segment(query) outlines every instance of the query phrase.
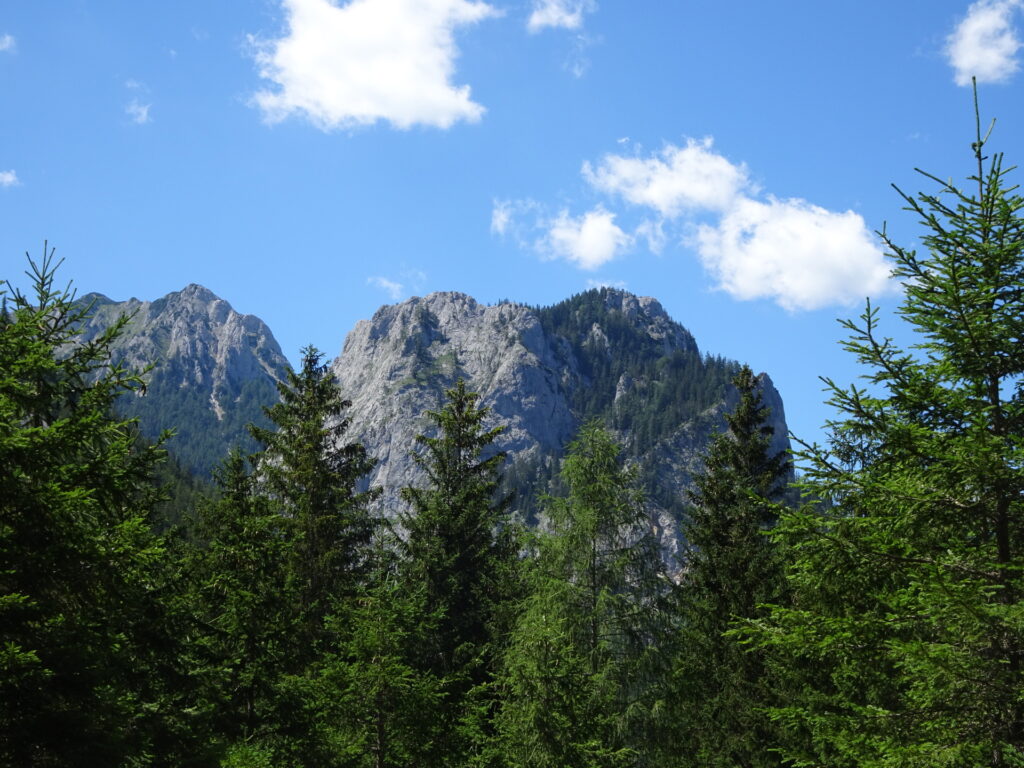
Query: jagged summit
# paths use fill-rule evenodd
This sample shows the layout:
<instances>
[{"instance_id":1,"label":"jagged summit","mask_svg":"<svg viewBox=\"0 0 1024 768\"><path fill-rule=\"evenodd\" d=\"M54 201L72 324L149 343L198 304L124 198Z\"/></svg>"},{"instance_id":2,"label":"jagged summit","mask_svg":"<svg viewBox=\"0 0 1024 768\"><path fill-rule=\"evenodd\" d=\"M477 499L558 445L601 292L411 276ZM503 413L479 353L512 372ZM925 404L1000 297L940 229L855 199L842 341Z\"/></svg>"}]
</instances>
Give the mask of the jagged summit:
<instances>
[{"instance_id":1,"label":"jagged summit","mask_svg":"<svg viewBox=\"0 0 1024 768\"><path fill-rule=\"evenodd\" d=\"M82 341L87 341L124 313L132 318L123 336L115 343L112 352L135 370L151 366L146 397L125 399L121 406L128 416L139 416L144 434L152 438L163 428L173 426L178 432L171 445L185 465L204 474L223 457L226 447L245 440L245 423L262 418L260 407L277 399L275 382L282 378L288 363L270 329L256 316L237 313L228 303L203 286L194 283L154 301L127 300L119 303L97 293L82 297L82 301L96 302L93 315L83 327Z\"/></svg>"},{"instance_id":2,"label":"jagged summit","mask_svg":"<svg viewBox=\"0 0 1024 768\"><path fill-rule=\"evenodd\" d=\"M444 391L462 377L491 410L491 424L505 427L496 448L507 452L506 489L514 493L516 509L529 520L537 514L539 495L551 490L566 446L584 421L598 417L615 431L629 461L637 466L647 494L650 515L668 554L678 547L685 492L713 433L726 429L723 414L736 403L730 381L739 364L702 354L692 334L668 315L658 300L604 287L588 291L546 308L505 301L489 306L461 292L436 292L379 308L370 319L357 322L331 366L345 397L352 402L347 440L359 439L378 463L367 483L383 488L377 511L392 516L401 512L400 488L423 483L421 472L409 454L416 448L416 435L431 428L424 412L442 407ZM268 327L254 315L243 315L203 286L192 284L155 301L114 302L98 293L83 298L96 300L95 315L84 329L87 339L125 312L135 316L114 352L136 368L154 365L146 397L126 399L127 414L139 416L149 435L173 425L179 433L170 446L186 464L204 473L246 436L245 424L262 419L261 407L277 401L275 382L282 378L288 364ZM761 375L764 402L771 407L776 449L789 448L782 402L768 375Z\"/></svg>"},{"instance_id":3,"label":"jagged summit","mask_svg":"<svg viewBox=\"0 0 1024 768\"><path fill-rule=\"evenodd\" d=\"M510 455L506 475L521 512L528 517L536 512L538 494L546 492L566 446L584 420L600 417L616 430L629 458L643 468L652 518L669 551L676 547L684 491L713 432L724 429L723 412L732 405L729 381L737 364L701 355L693 335L669 317L657 300L607 288L591 290L549 307L535 308L509 301L487 306L460 292L439 292L382 307L370 319L357 322L332 366L346 397L352 398L350 435L360 438L378 462L370 482L385 489L379 504L382 511L400 508L399 489L422 481L409 452L417 434L428 427L422 413L442 405L444 389L462 377L491 410L492 424L506 427L497 447ZM772 405L779 447L788 447L781 401L767 377L763 378L766 400Z\"/></svg>"}]
</instances>

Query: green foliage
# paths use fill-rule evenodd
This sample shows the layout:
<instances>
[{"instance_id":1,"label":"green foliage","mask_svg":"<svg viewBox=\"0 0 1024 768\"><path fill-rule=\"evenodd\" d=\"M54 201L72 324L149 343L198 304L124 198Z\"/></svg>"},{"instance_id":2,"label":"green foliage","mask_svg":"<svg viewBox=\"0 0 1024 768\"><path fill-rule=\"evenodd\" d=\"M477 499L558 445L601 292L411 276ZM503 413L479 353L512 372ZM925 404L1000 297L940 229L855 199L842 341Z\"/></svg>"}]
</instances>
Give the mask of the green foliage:
<instances>
[{"instance_id":1,"label":"green foliage","mask_svg":"<svg viewBox=\"0 0 1024 768\"><path fill-rule=\"evenodd\" d=\"M668 620L664 598L667 587L656 542L631 473L618 465L619 448L601 426L594 422L585 425L571 447L562 472L569 496L548 501L549 531L535 537L536 558L528 573L528 589L505 658L501 682L505 700L498 722L508 765L558 767L657 765L661 743L658 716L664 691L664 646L669 643Z\"/></svg>"},{"instance_id":2,"label":"green foliage","mask_svg":"<svg viewBox=\"0 0 1024 768\"><path fill-rule=\"evenodd\" d=\"M173 723L161 674L171 653L159 594L164 581L162 541L151 533L147 516L156 498L149 476L164 454L159 446L138 447L133 423L109 416L117 396L140 388L140 377L109 363L109 349L128 320L123 318L86 344L72 344L88 309L75 304L71 291L55 288L52 250L38 264L29 260L34 293L30 298L7 284L0 318L0 554L0 762L9 765L133 765L147 762L150 750L160 750L170 759Z\"/></svg>"},{"instance_id":3,"label":"green foliage","mask_svg":"<svg viewBox=\"0 0 1024 768\"><path fill-rule=\"evenodd\" d=\"M635 320L607 308L609 289L601 288L582 293L556 305L537 310L545 333L566 338L574 355L581 363L580 373L586 386L576 388L573 408L584 420L599 417L606 419L613 427L629 432L633 441L642 448L649 446L679 425L720 401L736 366L719 358L701 356L695 342L684 330L684 348L667 351L663 341L653 338L636 324ZM620 381L636 382L639 386L616 398ZM596 326L601 335L593 333Z\"/></svg>"},{"instance_id":4,"label":"green foliage","mask_svg":"<svg viewBox=\"0 0 1024 768\"><path fill-rule=\"evenodd\" d=\"M883 233L905 294L899 312L919 337L908 351L879 334L877 311L869 306L858 322L843 323L852 335L845 345L869 371L870 389L829 385L840 418L831 424L831 450L809 447L806 487L824 502L782 516L778 533L794 553L789 575L795 598L791 607L778 607L754 636L791 671L792 700L773 714L788 736L785 753L796 765L885 766L1007 766L1024 764L1024 701L1021 696L1024 626L1021 600L1024 559L1022 440L1024 433L1024 346L1024 199L1007 185L1002 155L985 158L980 130L973 148L978 169L966 189L930 176L939 192L903 197L924 226L923 254L898 246Z\"/></svg>"},{"instance_id":5,"label":"green foliage","mask_svg":"<svg viewBox=\"0 0 1024 768\"><path fill-rule=\"evenodd\" d=\"M455 765L481 747L480 740L487 729L490 694L485 691L493 675L495 644L501 632L502 607L516 588L516 542L507 518L507 500L497 497L503 453L493 451L492 444L503 428L486 429L487 409L477 406L478 395L467 391L463 379L446 392L448 400L440 412L427 412L436 429L436 436L419 435L417 441L424 451L415 458L427 475L426 488L405 488L402 495L411 507L401 520L406 532L403 548L403 576L411 590L423 585L422 616L416 669L440 680L445 699L435 712L443 730L431 756L435 764Z\"/></svg>"},{"instance_id":6,"label":"green foliage","mask_svg":"<svg viewBox=\"0 0 1024 768\"><path fill-rule=\"evenodd\" d=\"M293 669L298 619L298 597L294 577L289 568L295 535L293 519L283 516L267 497L258 494L241 452L235 449L215 474L219 490L218 497L202 505L197 514L195 539L202 543L188 548L180 567L190 586L187 599L196 626L190 647L192 673L200 682L200 695L195 705L219 745L255 742L275 731L276 701L281 677Z\"/></svg>"},{"instance_id":7,"label":"green foliage","mask_svg":"<svg viewBox=\"0 0 1024 768\"><path fill-rule=\"evenodd\" d=\"M334 649L325 656L318 669L314 689L329 724L330 740L338 765L370 768L391 768L428 763L438 751L444 728L437 714L445 704L441 681L432 673L415 668L423 636L429 635L433 624L423 610L423 587L402 581L392 552L379 550L372 586L359 598L346 606L330 619L335 639Z\"/></svg>"},{"instance_id":8,"label":"green foliage","mask_svg":"<svg viewBox=\"0 0 1024 768\"><path fill-rule=\"evenodd\" d=\"M684 529L689 548L680 594L681 652L677 670L679 689L674 702L680 727L687 735L684 741L687 764L698 766L779 766L779 758L767 750L771 729L763 710L778 701L762 650L752 650L728 633L737 623L762 617L765 604L783 602L782 573L777 551L765 533L774 524L789 472L788 456L770 452L773 429L767 423L769 410L763 405L756 376L744 365L733 380L740 397L734 411L726 416L729 432L716 437L707 451L704 471L696 477L690 496L690 521Z\"/></svg>"},{"instance_id":9,"label":"green foliage","mask_svg":"<svg viewBox=\"0 0 1024 768\"><path fill-rule=\"evenodd\" d=\"M354 594L366 570L368 550L376 523L367 510L367 504L379 491L358 491L359 484L374 465L360 442L342 443L349 421L343 414L352 403L343 399L336 381L316 348L305 348L300 372L289 372L287 381L277 385L281 401L264 409L275 430L251 426L252 435L267 447L258 455L258 489L277 503L279 513L292 519L295 528L294 569L304 613L312 639L320 633L323 619L331 610L333 600Z\"/></svg>"}]
</instances>

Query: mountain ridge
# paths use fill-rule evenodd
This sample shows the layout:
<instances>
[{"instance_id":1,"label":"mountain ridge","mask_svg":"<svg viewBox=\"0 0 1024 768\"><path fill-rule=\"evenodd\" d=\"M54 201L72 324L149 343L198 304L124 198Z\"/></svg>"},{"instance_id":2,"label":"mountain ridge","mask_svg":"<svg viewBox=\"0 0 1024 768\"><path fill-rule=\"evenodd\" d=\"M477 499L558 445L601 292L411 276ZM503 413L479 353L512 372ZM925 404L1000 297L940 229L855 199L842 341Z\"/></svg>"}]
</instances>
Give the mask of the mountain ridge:
<instances>
[{"instance_id":1,"label":"mountain ridge","mask_svg":"<svg viewBox=\"0 0 1024 768\"><path fill-rule=\"evenodd\" d=\"M648 511L669 559L679 552L686 491L714 434L726 429L724 414L737 402L730 381L739 364L702 353L691 332L670 317L658 300L604 287L584 292L548 307L535 307L506 300L490 306L458 291L441 291L383 306L351 328L330 367L350 405L345 441L360 440L378 464L363 484L382 487L375 511L394 517L402 507L400 488L424 482L412 457L418 433L431 431L426 411L442 408L445 390L461 377L491 411L488 424L505 428L494 449L506 451L505 489L514 493L514 507L522 519L536 522L544 493L557 492L559 459L583 422L597 418L609 426L622 444L624 460L636 467L647 496ZM196 282L153 301L116 302L98 293L81 298L95 303L94 316L81 328L86 341L127 311L133 318L112 351L136 369L151 366L147 396L126 399L126 415L138 416L149 433L170 425L179 430L169 447L194 471L207 474L233 444L246 441L245 423L266 423L261 407L277 401L276 386L289 367L271 331L257 316L237 313L230 304ZM783 403L768 374L761 374L761 390L772 412L776 451L789 448Z\"/></svg>"}]
</instances>

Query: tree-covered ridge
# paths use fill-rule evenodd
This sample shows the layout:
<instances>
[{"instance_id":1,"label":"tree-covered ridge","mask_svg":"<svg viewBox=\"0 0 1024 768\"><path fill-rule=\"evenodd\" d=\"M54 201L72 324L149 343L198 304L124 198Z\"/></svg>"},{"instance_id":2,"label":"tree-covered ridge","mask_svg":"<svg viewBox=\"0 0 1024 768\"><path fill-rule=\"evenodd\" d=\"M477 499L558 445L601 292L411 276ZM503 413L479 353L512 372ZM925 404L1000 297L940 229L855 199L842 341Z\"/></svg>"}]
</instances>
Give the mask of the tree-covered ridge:
<instances>
[{"instance_id":1,"label":"tree-covered ridge","mask_svg":"<svg viewBox=\"0 0 1024 768\"><path fill-rule=\"evenodd\" d=\"M629 437L630 442L642 451L684 423L722 401L737 364L718 357L702 356L691 334L666 316L658 303L641 300L624 312L630 303L623 291L607 288L595 288L549 307L537 309L537 313L546 332L564 341L566 350L578 363L582 386L573 388L573 405L582 420L599 418Z\"/></svg>"}]
</instances>

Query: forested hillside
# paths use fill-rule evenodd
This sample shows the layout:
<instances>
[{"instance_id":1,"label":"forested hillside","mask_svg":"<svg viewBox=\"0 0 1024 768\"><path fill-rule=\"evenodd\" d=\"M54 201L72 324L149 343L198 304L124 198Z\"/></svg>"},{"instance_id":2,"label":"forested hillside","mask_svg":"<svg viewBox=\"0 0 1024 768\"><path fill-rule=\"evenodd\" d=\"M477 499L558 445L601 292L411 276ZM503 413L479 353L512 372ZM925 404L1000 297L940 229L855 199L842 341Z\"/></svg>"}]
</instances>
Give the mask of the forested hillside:
<instances>
[{"instance_id":1,"label":"forested hillside","mask_svg":"<svg viewBox=\"0 0 1024 768\"><path fill-rule=\"evenodd\" d=\"M789 505L790 456L780 451L764 383L751 370L700 357L691 337L637 301L607 291L588 293L538 314L512 304L483 308L458 294L386 308L349 341L388 359L398 339L436 372L420 381L400 370L383 396L416 403L429 388L438 398L419 413L419 434L391 444L421 470L393 499L373 480L376 460L353 427L362 419L338 372L311 346L276 386L277 398L250 432L256 452L228 451L215 472L217 491L196 500L181 530L161 525L163 445L147 443L117 404L139 395L145 382L116 352L130 320L90 326L88 305L58 287L52 251L29 264L35 285L27 295L7 284L0 328L0 764L16 766L458 766L603 768L1013 766L1024 765L1024 387L1024 201L980 133L972 147L976 169L963 187L928 176L934 192L903 196L923 225L920 253L883 237L904 291L900 314L916 344L904 350L887 338L871 305L844 326L868 387L829 382L834 418L828 445L804 447L803 502ZM565 370L570 411L595 416L575 425L552 493L537 501L546 525L527 530L516 517L502 475L509 463L502 440L526 440L528 418L502 423L502 399L490 404L470 386L502 353L479 328L458 323L453 301L491 318L529 374L547 386L550 370ZM684 497L686 547L671 578L644 497L644 452L621 444L662 445L676 407L711 408L728 382L734 395ZM644 336L626 318L602 312L610 301L647 312ZM440 355L455 331L464 335L460 355ZM609 360L604 345L624 344L632 356ZM664 424L640 407L651 401L664 411Z\"/></svg>"}]
</instances>

